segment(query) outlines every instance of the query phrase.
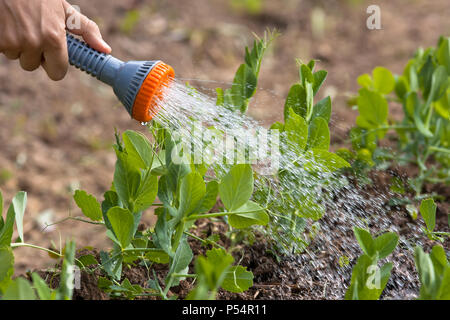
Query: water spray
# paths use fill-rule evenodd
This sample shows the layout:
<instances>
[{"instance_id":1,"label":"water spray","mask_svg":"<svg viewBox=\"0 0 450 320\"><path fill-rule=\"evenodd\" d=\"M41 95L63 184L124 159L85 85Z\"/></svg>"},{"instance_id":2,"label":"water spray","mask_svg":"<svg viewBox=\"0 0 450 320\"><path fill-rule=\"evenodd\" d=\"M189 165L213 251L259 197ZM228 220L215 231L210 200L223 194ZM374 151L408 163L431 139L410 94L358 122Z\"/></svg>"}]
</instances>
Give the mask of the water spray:
<instances>
[{"instance_id":1,"label":"water spray","mask_svg":"<svg viewBox=\"0 0 450 320\"><path fill-rule=\"evenodd\" d=\"M159 60L149 61L132 61L124 62L112 56L96 51L84 42L67 33L67 42L70 64L89 74L112 87L116 96L122 103L133 119L142 122L149 122L158 111L158 99L161 99L163 89L169 85L173 79L175 74L172 67Z\"/></svg>"}]
</instances>

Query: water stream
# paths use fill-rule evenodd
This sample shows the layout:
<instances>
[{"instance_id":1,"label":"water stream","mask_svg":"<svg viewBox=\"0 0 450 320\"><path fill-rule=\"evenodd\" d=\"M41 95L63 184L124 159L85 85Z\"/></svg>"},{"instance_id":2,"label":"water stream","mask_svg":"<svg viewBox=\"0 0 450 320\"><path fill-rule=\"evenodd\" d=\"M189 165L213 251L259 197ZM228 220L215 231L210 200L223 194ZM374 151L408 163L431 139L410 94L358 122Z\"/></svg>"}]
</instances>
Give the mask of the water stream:
<instances>
[{"instance_id":1,"label":"water stream","mask_svg":"<svg viewBox=\"0 0 450 320\"><path fill-rule=\"evenodd\" d=\"M353 226L371 229L372 236L384 231L393 231L401 235L399 244L393 255L387 258L395 264L384 298L413 298L418 292L418 277L411 269L413 265L413 247L422 244L423 238L419 223L407 224L409 231L404 237L399 227L393 223L392 213L386 205L392 194L384 192L379 193L363 185L358 187L341 173L331 172L308 156L299 156L298 146L288 143L284 133L273 134L258 121L250 117L217 105L215 99L178 81L174 81L159 103L160 108L154 116L154 121L178 133L191 149L199 163L206 159L211 163L211 175L219 175L227 171L231 164L244 161L250 162L259 174L255 181L253 200L267 207L271 220L268 227L259 227L257 230L298 266L297 281L323 286L323 298L342 298L350 282L352 265L362 253L353 235ZM294 210L301 215L316 218L323 213L321 219L299 219Z\"/></svg>"}]
</instances>

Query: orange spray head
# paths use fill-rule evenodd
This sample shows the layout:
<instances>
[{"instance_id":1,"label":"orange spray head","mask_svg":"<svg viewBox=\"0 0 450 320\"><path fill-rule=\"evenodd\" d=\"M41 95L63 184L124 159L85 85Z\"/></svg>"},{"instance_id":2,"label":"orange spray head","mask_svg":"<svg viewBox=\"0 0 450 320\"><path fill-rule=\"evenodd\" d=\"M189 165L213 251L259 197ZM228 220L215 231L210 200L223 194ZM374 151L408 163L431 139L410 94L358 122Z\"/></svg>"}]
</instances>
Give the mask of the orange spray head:
<instances>
[{"instance_id":1,"label":"orange spray head","mask_svg":"<svg viewBox=\"0 0 450 320\"><path fill-rule=\"evenodd\" d=\"M158 111L158 100L161 100L164 88L169 86L175 75L173 68L161 61L134 61L124 62L112 56L101 53L91 48L85 43L77 39L70 35L67 35L67 40L70 64L90 74L113 88L116 95L123 104L133 119L142 122L149 122Z\"/></svg>"}]
</instances>

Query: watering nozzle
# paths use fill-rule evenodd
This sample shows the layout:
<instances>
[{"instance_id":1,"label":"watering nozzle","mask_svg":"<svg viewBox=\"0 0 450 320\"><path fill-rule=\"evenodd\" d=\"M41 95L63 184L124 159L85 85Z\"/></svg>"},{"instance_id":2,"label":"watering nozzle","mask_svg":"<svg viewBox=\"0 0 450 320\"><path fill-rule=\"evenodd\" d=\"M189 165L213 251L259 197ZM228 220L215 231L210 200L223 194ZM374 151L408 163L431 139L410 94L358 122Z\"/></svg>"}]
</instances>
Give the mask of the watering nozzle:
<instances>
[{"instance_id":1,"label":"watering nozzle","mask_svg":"<svg viewBox=\"0 0 450 320\"><path fill-rule=\"evenodd\" d=\"M159 60L151 61L134 61L124 62L112 56L97 51L91 48L85 43L69 34L67 34L67 42L69 57L69 63L93 76L112 87L115 94L125 107L132 118L141 122L147 122L151 120L158 110L157 100L162 97L162 90L170 84L174 77L174 71L172 67Z\"/></svg>"}]
</instances>

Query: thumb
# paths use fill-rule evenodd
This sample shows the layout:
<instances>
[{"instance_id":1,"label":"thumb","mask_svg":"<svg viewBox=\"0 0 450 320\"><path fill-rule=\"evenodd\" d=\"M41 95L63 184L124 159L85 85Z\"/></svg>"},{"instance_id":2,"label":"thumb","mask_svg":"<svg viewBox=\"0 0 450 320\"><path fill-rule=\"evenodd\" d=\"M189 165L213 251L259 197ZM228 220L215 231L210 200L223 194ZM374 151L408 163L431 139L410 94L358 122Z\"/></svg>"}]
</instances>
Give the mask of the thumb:
<instances>
[{"instance_id":1,"label":"thumb","mask_svg":"<svg viewBox=\"0 0 450 320\"><path fill-rule=\"evenodd\" d=\"M66 1L64 1L64 8L66 15L66 24L67 30L76 35L82 36L86 43L92 48L96 50L107 54L111 53L112 49L103 39L101 33L97 24L82 14L76 9L72 6Z\"/></svg>"}]
</instances>

